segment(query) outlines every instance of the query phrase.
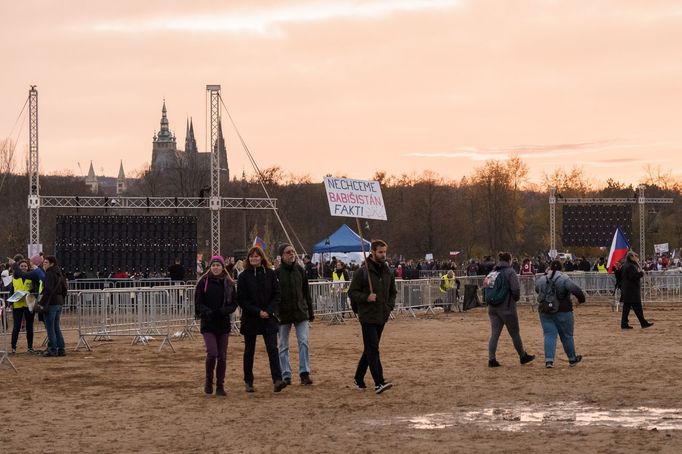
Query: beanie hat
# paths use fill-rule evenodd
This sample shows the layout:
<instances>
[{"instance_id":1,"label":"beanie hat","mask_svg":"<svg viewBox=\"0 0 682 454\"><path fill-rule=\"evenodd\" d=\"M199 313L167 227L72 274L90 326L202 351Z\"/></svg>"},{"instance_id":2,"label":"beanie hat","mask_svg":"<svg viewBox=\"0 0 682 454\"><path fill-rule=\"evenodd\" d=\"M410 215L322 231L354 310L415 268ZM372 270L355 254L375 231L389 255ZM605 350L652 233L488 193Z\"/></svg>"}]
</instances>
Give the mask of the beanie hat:
<instances>
[{"instance_id":1,"label":"beanie hat","mask_svg":"<svg viewBox=\"0 0 682 454\"><path fill-rule=\"evenodd\" d=\"M283 255L284 251L287 247L291 247L293 245L286 243L282 243L278 248L278 254L281 258Z\"/></svg>"},{"instance_id":2,"label":"beanie hat","mask_svg":"<svg viewBox=\"0 0 682 454\"><path fill-rule=\"evenodd\" d=\"M210 258L209 267L214 263L220 263L224 268L225 264L223 257L219 255L217 255Z\"/></svg>"},{"instance_id":3,"label":"beanie hat","mask_svg":"<svg viewBox=\"0 0 682 454\"><path fill-rule=\"evenodd\" d=\"M40 266L43 262L43 258L39 255L36 255L31 258L31 263L36 266Z\"/></svg>"}]
</instances>

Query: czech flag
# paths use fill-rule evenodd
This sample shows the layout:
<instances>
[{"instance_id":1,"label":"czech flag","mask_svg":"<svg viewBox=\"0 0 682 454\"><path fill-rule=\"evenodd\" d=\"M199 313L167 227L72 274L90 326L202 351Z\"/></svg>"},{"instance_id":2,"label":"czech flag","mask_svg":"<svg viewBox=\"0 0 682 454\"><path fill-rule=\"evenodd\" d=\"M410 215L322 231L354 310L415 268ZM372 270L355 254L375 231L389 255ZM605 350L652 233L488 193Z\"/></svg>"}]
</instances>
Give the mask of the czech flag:
<instances>
[{"instance_id":1,"label":"czech flag","mask_svg":"<svg viewBox=\"0 0 682 454\"><path fill-rule=\"evenodd\" d=\"M617 228L614 234L609 254L607 265L607 269L609 273L613 273L613 269L614 265L620 261L627 253L630 247L630 245L628 241L619 226Z\"/></svg>"},{"instance_id":2,"label":"czech flag","mask_svg":"<svg viewBox=\"0 0 682 454\"><path fill-rule=\"evenodd\" d=\"M258 236L256 236L253 243L253 246L256 246L260 247L265 253L267 247L266 243L263 240L263 239Z\"/></svg>"}]
</instances>

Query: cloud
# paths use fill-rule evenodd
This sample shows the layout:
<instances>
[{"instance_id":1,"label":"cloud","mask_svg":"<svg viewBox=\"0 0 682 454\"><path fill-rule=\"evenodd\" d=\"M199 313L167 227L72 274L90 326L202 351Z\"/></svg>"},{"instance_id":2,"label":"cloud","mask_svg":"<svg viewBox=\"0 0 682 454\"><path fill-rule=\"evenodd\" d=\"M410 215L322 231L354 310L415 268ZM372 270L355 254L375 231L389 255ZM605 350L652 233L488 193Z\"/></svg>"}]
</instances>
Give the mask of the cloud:
<instances>
[{"instance_id":1,"label":"cloud","mask_svg":"<svg viewBox=\"0 0 682 454\"><path fill-rule=\"evenodd\" d=\"M359 19L379 19L395 13L448 9L460 5L462 0L377 0L362 2L337 0L329 2L319 2L285 6L248 12L217 12L209 14L194 14L152 17L135 20L103 21L87 27L98 32L130 33L168 31L209 32L250 32L260 34L270 33L278 25L289 23L314 22L330 20L338 18Z\"/></svg>"}]
</instances>

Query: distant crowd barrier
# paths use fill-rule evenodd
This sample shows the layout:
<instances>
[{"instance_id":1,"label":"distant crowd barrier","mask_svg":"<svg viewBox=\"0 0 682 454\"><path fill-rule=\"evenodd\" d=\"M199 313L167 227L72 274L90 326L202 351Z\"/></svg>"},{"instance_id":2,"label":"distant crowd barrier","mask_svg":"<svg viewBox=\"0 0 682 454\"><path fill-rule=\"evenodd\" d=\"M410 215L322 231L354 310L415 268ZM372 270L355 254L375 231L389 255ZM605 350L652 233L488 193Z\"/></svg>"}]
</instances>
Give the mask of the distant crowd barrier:
<instances>
[{"instance_id":1,"label":"distant crowd barrier","mask_svg":"<svg viewBox=\"0 0 682 454\"><path fill-rule=\"evenodd\" d=\"M125 336L132 337L132 344L142 343L146 345L155 335L163 338L159 351L167 345L175 352L172 342L173 337L191 337L194 323L194 286L175 286L159 287L147 288L92 290L82 290L77 294L78 326L78 342L76 350L83 346L88 350L92 350L87 338L95 340L108 340L115 336Z\"/></svg>"},{"instance_id":2,"label":"distant crowd barrier","mask_svg":"<svg viewBox=\"0 0 682 454\"><path fill-rule=\"evenodd\" d=\"M173 281L169 278L152 278L134 279L130 278L124 279L113 279L109 278L101 279L96 279L72 279L68 281L68 288L75 291L82 290L99 290L113 288L127 288L148 287L178 285L191 285L192 281Z\"/></svg>"}]
</instances>

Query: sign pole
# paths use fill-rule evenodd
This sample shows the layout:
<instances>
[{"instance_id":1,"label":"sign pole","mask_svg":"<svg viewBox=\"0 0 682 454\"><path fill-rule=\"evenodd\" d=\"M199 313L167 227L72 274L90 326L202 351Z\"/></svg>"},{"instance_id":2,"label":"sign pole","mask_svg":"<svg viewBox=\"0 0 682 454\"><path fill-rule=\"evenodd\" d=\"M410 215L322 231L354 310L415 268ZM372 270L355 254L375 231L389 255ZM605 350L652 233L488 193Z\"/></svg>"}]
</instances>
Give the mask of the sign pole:
<instances>
[{"instance_id":1,"label":"sign pole","mask_svg":"<svg viewBox=\"0 0 682 454\"><path fill-rule=\"evenodd\" d=\"M372 283L369 274L369 270L368 266L367 257L364 246L364 240L362 234L361 226L360 223L359 218L356 218L357 227L358 231L358 234L360 238L361 247L364 259L365 265L366 266L368 275L367 276L369 284L370 289L370 293L374 293Z\"/></svg>"}]
</instances>

